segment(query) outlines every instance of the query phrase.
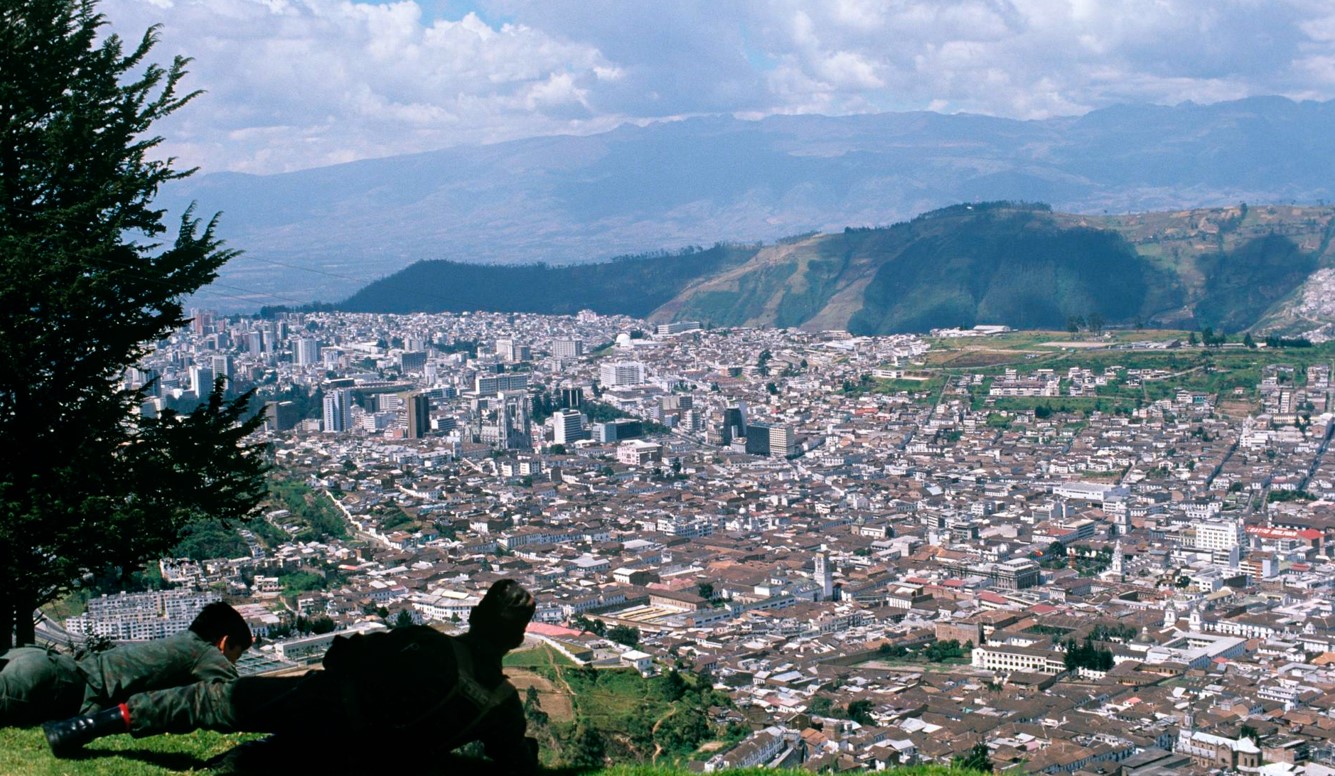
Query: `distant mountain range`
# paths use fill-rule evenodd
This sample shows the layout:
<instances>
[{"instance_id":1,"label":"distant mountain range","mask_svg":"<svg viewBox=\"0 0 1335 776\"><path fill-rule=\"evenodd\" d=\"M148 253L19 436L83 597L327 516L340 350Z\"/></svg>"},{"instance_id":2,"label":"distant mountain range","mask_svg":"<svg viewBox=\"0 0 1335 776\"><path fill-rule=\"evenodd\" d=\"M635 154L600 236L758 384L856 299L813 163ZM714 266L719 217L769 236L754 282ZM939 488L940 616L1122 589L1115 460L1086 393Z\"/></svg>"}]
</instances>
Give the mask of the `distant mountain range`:
<instances>
[{"instance_id":1,"label":"distant mountain range","mask_svg":"<svg viewBox=\"0 0 1335 776\"><path fill-rule=\"evenodd\" d=\"M839 117L791 116L754 121L706 118L620 129L588 137L549 137L358 162L273 176L227 173L198 175L165 188L160 203L178 213L193 199L203 214L223 210L221 236L246 254L230 263L199 301L225 309L344 298L363 285L423 259L468 263L586 263L621 255L727 242L773 241L792 234L891 224L952 203L1000 199L1047 202L1067 213L1103 214L1254 203L1320 203L1335 197L1335 102L1295 102L1281 98L1255 98L1211 105L1119 106L1073 118L1027 121L923 112Z\"/></svg>"},{"instance_id":2,"label":"distant mountain range","mask_svg":"<svg viewBox=\"0 0 1335 776\"><path fill-rule=\"evenodd\" d=\"M663 320L697 320L719 326L769 326L848 330L856 334L883 334L989 323L1028 329L1063 328L1075 321L1098 321L1112 326L1162 325L1328 337L1332 318L1309 314L1305 299L1331 299L1330 268L1334 265L1335 207L1251 206L1113 216L1054 213L1047 205L1003 202L956 204L886 228L861 228L790 238L768 246L717 245L713 249L631 257L594 265L483 266L441 261L420 262L364 288L335 307L349 311L394 313L479 310L569 314L584 308Z\"/></svg>"}]
</instances>

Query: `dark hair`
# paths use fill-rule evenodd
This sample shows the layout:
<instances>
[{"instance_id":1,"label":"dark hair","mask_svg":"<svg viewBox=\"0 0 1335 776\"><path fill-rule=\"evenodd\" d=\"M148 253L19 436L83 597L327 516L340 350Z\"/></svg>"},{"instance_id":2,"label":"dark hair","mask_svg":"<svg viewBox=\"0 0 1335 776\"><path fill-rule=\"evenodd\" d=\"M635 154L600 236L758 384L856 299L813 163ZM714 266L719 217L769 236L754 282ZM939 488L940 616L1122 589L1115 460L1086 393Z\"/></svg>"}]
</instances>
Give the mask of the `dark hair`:
<instances>
[{"instance_id":1,"label":"dark hair","mask_svg":"<svg viewBox=\"0 0 1335 776\"><path fill-rule=\"evenodd\" d=\"M511 579L502 579L494 583L477 606L473 607L469 617L470 630L508 649L514 648L522 643L525 628L534 615L536 607L535 599L522 585Z\"/></svg>"},{"instance_id":2,"label":"dark hair","mask_svg":"<svg viewBox=\"0 0 1335 776\"><path fill-rule=\"evenodd\" d=\"M188 629L214 645L226 637L230 646L238 646L248 649L253 643L253 637L249 627L240 613L228 604L221 602L214 602L205 606L192 622Z\"/></svg>"}]
</instances>

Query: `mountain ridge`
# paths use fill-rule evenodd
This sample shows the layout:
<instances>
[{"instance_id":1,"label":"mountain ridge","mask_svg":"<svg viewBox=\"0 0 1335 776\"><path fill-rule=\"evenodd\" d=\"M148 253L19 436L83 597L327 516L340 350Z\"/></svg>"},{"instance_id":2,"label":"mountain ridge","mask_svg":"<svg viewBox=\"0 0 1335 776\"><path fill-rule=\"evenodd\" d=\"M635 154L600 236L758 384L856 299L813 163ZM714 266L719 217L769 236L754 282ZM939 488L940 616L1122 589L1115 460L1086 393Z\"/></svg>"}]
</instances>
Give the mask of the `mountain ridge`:
<instances>
[{"instance_id":1,"label":"mountain ridge","mask_svg":"<svg viewBox=\"0 0 1335 776\"><path fill-rule=\"evenodd\" d=\"M597 135L532 138L485 146L467 146L267 176L222 173L199 175L164 187L160 204L177 213L196 200L201 212L223 211L219 235L245 254L223 269L222 283L254 293L253 308L297 293L309 300L343 298L359 287L422 259L446 259L476 263L581 263L650 250L672 250L722 241L771 242L789 234L891 224L955 202L1005 199L1049 202L1064 213L1134 212L1237 203L1335 200L1335 139L1327 129L1335 118L1335 102L1295 102L1282 98L1251 98L1208 105L1111 107L1080 116L1028 121L964 114L890 113L849 116L777 116L755 121L711 116L621 128Z\"/></svg>"},{"instance_id":2,"label":"mountain ridge","mask_svg":"<svg viewBox=\"0 0 1335 776\"><path fill-rule=\"evenodd\" d=\"M689 319L720 326L768 326L848 330L855 334L886 334L997 322L1019 328L1063 328L1076 319L1123 326L1154 324L1291 334L1296 317L1283 311L1312 296L1307 286L1328 276L1319 270L1334 265L1335 208L1248 206L1114 216L1094 216L1055 212L1045 204L1002 202L962 204L931 211L892 226L799 236L771 245L732 245L623 258L607 264L513 267L423 261L363 289L336 307L351 312L431 312L476 310L570 314L582 308L665 321Z\"/></svg>"}]
</instances>

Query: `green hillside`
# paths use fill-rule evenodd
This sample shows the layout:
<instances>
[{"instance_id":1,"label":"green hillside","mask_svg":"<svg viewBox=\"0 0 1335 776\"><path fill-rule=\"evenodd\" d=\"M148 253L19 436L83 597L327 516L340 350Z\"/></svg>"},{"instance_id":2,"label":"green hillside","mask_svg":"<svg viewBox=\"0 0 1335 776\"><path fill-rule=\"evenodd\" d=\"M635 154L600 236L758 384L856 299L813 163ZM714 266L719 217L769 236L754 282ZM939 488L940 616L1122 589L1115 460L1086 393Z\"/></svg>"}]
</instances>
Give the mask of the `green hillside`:
<instances>
[{"instance_id":1,"label":"green hillside","mask_svg":"<svg viewBox=\"0 0 1335 776\"><path fill-rule=\"evenodd\" d=\"M1023 329L1061 329L1076 321L1109 326L1158 325L1240 331L1285 311L1318 268L1335 265L1330 246L1335 232L1335 208L1239 207L1177 212L1095 216L1055 213L1043 204L996 202L952 206L889 227L848 229L840 233L806 235L763 247L718 246L705 250L625 258L602 264L565 266L494 266L425 261L369 286L337 307L348 311L387 312L480 310L568 314L583 309L663 320L697 320L717 326L769 326L848 330L856 334L882 334L991 323Z\"/></svg>"},{"instance_id":2,"label":"green hillside","mask_svg":"<svg viewBox=\"0 0 1335 776\"><path fill-rule=\"evenodd\" d=\"M1251 240L1233 250L1210 254L1201 259L1206 279L1203 297L1193 310L1200 325L1231 331L1237 331L1251 326L1275 304L1296 289L1318 266L1317 258L1312 254L1304 252L1288 237L1273 234Z\"/></svg>"},{"instance_id":3,"label":"green hillside","mask_svg":"<svg viewBox=\"0 0 1335 776\"><path fill-rule=\"evenodd\" d=\"M1152 266L1115 232L1085 228L1062 228L1043 210L996 209L977 213L956 209L907 226L915 234L904 250L884 260L864 294L864 307L851 317L848 329L855 334L913 331L1001 322L1021 329L1061 329L1071 318L1098 316L1109 322L1127 322L1176 302L1175 279Z\"/></svg>"},{"instance_id":4,"label":"green hillside","mask_svg":"<svg viewBox=\"0 0 1335 776\"><path fill-rule=\"evenodd\" d=\"M342 311L389 313L481 311L570 315L587 308L599 313L645 317L696 278L711 275L750 258L755 249L720 245L707 249L688 249L676 253L630 256L604 263L560 266L541 264L516 266L472 264L448 261L422 261L373 283L336 306Z\"/></svg>"}]
</instances>

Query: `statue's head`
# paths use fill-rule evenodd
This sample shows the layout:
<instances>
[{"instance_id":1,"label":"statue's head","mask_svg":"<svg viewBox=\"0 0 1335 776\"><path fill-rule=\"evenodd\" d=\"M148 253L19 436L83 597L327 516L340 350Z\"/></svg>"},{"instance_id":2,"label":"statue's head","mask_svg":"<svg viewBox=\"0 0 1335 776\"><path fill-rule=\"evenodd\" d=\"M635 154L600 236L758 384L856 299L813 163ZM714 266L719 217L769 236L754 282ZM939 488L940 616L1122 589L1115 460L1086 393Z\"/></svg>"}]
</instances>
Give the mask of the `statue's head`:
<instances>
[{"instance_id":1,"label":"statue's head","mask_svg":"<svg viewBox=\"0 0 1335 776\"><path fill-rule=\"evenodd\" d=\"M535 613L536 605L534 598L522 585L511 579L503 579L494 583L477 606L473 607L469 617L470 633L481 637L503 649L510 650L522 644L525 630Z\"/></svg>"}]
</instances>

